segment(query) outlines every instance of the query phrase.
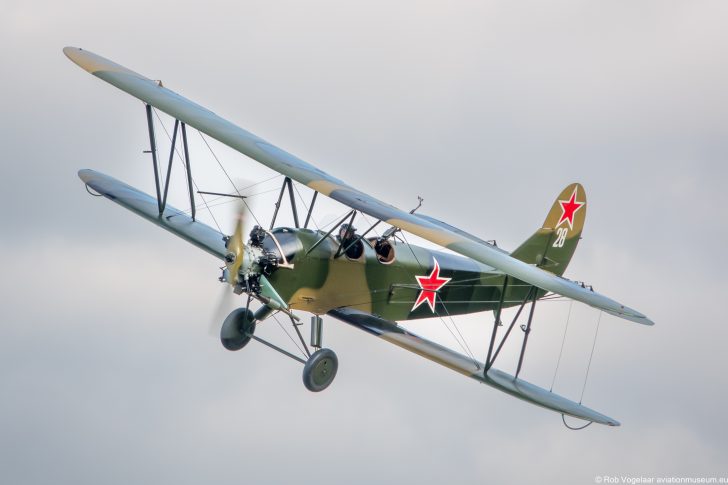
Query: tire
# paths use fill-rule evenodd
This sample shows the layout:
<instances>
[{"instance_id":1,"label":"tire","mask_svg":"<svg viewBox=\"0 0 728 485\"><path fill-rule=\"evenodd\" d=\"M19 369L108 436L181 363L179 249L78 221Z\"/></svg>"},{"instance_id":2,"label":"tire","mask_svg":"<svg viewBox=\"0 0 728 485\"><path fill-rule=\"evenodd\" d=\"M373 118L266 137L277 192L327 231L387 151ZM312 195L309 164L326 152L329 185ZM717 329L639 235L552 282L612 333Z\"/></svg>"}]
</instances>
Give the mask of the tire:
<instances>
[{"instance_id":1,"label":"tire","mask_svg":"<svg viewBox=\"0 0 728 485\"><path fill-rule=\"evenodd\" d=\"M309 358L304 367L303 372L303 382L306 388L312 392L319 392L327 388L333 381L336 375L338 367L338 359L335 353L330 349L319 349Z\"/></svg>"},{"instance_id":2,"label":"tire","mask_svg":"<svg viewBox=\"0 0 728 485\"><path fill-rule=\"evenodd\" d=\"M243 308L239 308L230 313L223 323L220 333L221 344L228 350L235 351L242 349L250 341L255 329L255 320L253 312L249 309Z\"/></svg>"}]
</instances>

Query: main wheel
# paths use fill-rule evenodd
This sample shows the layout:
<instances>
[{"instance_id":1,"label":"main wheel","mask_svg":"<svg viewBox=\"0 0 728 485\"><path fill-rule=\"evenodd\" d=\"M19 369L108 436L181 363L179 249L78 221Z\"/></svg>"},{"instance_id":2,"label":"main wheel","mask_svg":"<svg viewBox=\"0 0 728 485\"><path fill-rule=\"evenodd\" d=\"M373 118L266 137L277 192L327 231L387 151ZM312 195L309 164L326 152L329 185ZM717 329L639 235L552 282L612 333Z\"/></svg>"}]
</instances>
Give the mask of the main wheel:
<instances>
[{"instance_id":1,"label":"main wheel","mask_svg":"<svg viewBox=\"0 0 728 485\"><path fill-rule=\"evenodd\" d=\"M327 388L332 382L336 374L338 366L338 360L336 354L330 349L320 349L312 354L306 363L303 370L303 382L306 388L313 392L319 392Z\"/></svg>"},{"instance_id":2,"label":"main wheel","mask_svg":"<svg viewBox=\"0 0 728 485\"><path fill-rule=\"evenodd\" d=\"M253 312L249 309L243 308L239 308L230 313L223 323L220 334L221 343L227 349L233 351L240 350L250 341L255 329L255 320Z\"/></svg>"}]
</instances>

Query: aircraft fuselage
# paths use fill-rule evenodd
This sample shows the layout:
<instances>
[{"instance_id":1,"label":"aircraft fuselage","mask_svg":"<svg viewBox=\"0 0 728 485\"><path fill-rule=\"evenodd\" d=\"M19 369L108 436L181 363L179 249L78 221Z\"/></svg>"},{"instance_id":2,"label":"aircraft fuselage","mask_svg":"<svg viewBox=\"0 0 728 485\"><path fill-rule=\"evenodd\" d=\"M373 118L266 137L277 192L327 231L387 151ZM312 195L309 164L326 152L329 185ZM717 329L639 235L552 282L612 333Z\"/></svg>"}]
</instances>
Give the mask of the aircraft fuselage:
<instances>
[{"instance_id":1,"label":"aircraft fuselage","mask_svg":"<svg viewBox=\"0 0 728 485\"><path fill-rule=\"evenodd\" d=\"M494 309L498 306L505 279L503 274L487 266L470 259L401 242L392 237L388 241L389 248L376 247L376 238L359 240L359 251L341 252L339 239L322 231L306 229L276 228L273 233L293 268L279 268L269 278L281 296L294 309L320 314L339 307L350 307L391 320L404 320L480 312ZM520 304L531 286L510 278L504 298L504 307ZM273 247L269 240L268 249ZM315 245L324 236L323 241Z\"/></svg>"}]
</instances>

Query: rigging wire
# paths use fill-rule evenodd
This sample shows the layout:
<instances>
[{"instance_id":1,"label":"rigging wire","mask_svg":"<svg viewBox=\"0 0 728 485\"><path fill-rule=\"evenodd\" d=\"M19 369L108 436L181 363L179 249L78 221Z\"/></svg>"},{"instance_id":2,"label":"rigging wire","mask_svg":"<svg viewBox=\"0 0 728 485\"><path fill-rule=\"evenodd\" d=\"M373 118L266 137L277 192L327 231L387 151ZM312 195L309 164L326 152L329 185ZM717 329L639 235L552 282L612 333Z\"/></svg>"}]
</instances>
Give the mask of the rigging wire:
<instances>
[{"instance_id":1,"label":"rigging wire","mask_svg":"<svg viewBox=\"0 0 728 485\"><path fill-rule=\"evenodd\" d=\"M235 202L231 200L229 196L221 195L210 198L208 202L212 203L217 201L224 200L225 201L219 203L209 205L213 207L227 203ZM264 180L243 187L239 187L238 190L243 191L247 190L255 186L268 182L277 178L283 177L284 176L279 174ZM278 188L275 188L267 190L244 196L247 198L251 198L255 196L265 194L274 191L278 190Z\"/></svg>"},{"instance_id":2,"label":"rigging wire","mask_svg":"<svg viewBox=\"0 0 728 485\"><path fill-rule=\"evenodd\" d=\"M296 341L285 328L278 319L276 314L271 315L277 323L281 329L288 337L298 349L304 357L307 357L306 353L303 350Z\"/></svg>"},{"instance_id":3,"label":"rigging wire","mask_svg":"<svg viewBox=\"0 0 728 485\"><path fill-rule=\"evenodd\" d=\"M439 298L445 312L447 316L450 320L453 326L456 330L462 341L464 345L465 349L464 349L475 365L478 370L482 369L481 368L480 364L475 357L474 354L468 345L466 340L460 331L452 316L449 313L442 299L438 293L436 293L436 298ZM440 317L444 324L445 323L444 318Z\"/></svg>"},{"instance_id":4,"label":"rigging wire","mask_svg":"<svg viewBox=\"0 0 728 485\"><path fill-rule=\"evenodd\" d=\"M583 386L579 403L580 404L582 403L584 394L586 387L591 365L597 339L599 331L601 319L603 312L600 310L597 324L593 343L589 360Z\"/></svg>"},{"instance_id":5,"label":"rigging wire","mask_svg":"<svg viewBox=\"0 0 728 485\"><path fill-rule=\"evenodd\" d=\"M260 225L259 221L246 201L227 172L217 156L214 152L204 136L201 131L197 130L198 133L201 138L220 167L232 186L240 197L240 199L243 203L248 211L253 217L256 222L256 224Z\"/></svg>"},{"instance_id":6,"label":"rigging wire","mask_svg":"<svg viewBox=\"0 0 728 485\"><path fill-rule=\"evenodd\" d=\"M460 337L460 340L448 325L443 317L439 313L435 313L451 334L460 347L464 351L477 367L479 370L480 365L472 352L454 320L447 310L441 298L439 299L457 332ZM403 232L400 232L402 238L413 256L422 270L426 270L422 263L419 260ZM436 297L440 296L436 292Z\"/></svg>"},{"instance_id":7,"label":"rigging wire","mask_svg":"<svg viewBox=\"0 0 728 485\"><path fill-rule=\"evenodd\" d=\"M365 221L367 226L372 227L372 224L370 219L362 212L361 214ZM378 231L377 231L375 227L372 231L375 235L377 238L381 236L380 235Z\"/></svg>"},{"instance_id":8,"label":"rigging wire","mask_svg":"<svg viewBox=\"0 0 728 485\"><path fill-rule=\"evenodd\" d=\"M174 145L174 150L179 160L183 167L183 169L195 187L196 190L199 191L199 187L193 177L187 171L186 165L183 160L178 148ZM215 225L220 233L223 232L215 217L203 196L199 194ZM158 113L155 107L153 110L158 120L171 144L171 137L164 123Z\"/></svg>"},{"instance_id":9,"label":"rigging wire","mask_svg":"<svg viewBox=\"0 0 728 485\"><path fill-rule=\"evenodd\" d=\"M570 304L568 312L560 350L557 362L549 392L552 392L554 386L561 360L564 348L565 342L566 337L570 321L570 317L573 305L573 300L570 300Z\"/></svg>"},{"instance_id":10,"label":"rigging wire","mask_svg":"<svg viewBox=\"0 0 728 485\"><path fill-rule=\"evenodd\" d=\"M344 212L340 213L338 217L336 217L332 220L319 228L321 230L325 230L330 226L342 220L343 216L351 213L351 209L348 209Z\"/></svg>"},{"instance_id":11,"label":"rigging wire","mask_svg":"<svg viewBox=\"0 0 728 485\"><path fill-rule=\"evenodd\" d=\"M210 200L219 202L207 204L211 207L217 207L232 203L233 203L237 200L224 196L219 196ZM269 190L258 192L254 194L244 196L248 199L257 196L262 195L279 190L279 188L274 188ZM200 204L195 207L199 208L203 205ZM190 212L190 210L186 210L182 212ZM219 200L224 199L226 200Z\"/></svg>"}]
</instances>

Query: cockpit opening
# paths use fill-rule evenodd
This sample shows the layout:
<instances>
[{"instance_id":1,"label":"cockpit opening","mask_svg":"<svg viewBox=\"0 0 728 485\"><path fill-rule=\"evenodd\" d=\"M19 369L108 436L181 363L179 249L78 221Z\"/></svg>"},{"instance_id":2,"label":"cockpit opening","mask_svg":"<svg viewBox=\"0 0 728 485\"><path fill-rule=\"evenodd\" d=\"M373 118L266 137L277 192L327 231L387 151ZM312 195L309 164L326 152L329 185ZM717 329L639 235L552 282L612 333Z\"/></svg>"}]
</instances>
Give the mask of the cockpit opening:
<instances>
[{"instance_id":1,"label":"cockpit opening","mask_svg":"<svg viewBox=\"0 0 728 485\"><path fill-rule=\"evenodd\" d=\"M347 258L353 260L357 260L361 258L364 252L364 245L361 239L356 233L356 229L353 225L347 224L342 224L339 230L338 239L341 244L342 249L344 250Z\"/></svg>"},{"instance_id":2,"label":"cockpit opening","mask_svg":"<svg viewBox=\"0 0 728 485\"><path fill-rule=\"evenodd\" d=\"M378 261L383 264L390 264L394 261L395 257L395 249L388 240L384 239L377 239L373 241L373 246L377 256Z\"/></svg>"}]
</instances>

